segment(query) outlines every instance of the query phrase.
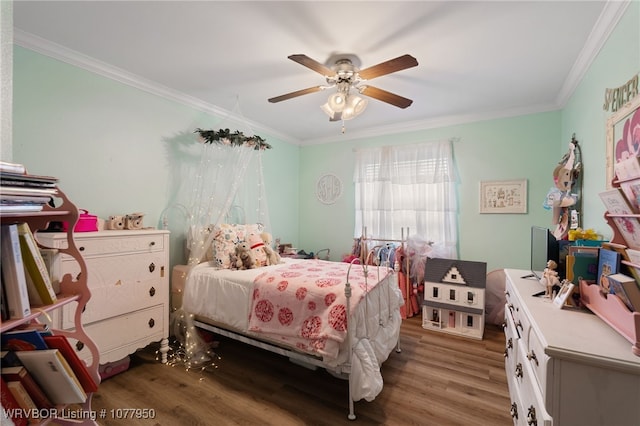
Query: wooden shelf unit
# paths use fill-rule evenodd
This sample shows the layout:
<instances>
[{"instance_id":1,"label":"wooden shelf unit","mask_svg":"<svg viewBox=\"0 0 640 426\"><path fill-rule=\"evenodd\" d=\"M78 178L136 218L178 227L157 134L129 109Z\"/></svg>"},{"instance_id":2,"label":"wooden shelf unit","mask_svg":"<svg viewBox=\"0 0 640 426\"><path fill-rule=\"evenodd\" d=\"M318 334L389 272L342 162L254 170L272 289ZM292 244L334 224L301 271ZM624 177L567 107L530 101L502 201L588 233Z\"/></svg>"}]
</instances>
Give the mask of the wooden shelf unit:
<instances>
[{"instance_id":1,"label":"wooden shelf unit","mask_svg":"<svg viewBox=\"0 0 640 426\"><path fill-rule=\"evenodd\" d=\"M41 248L51 248L42 245L38 240L38 232L46 229L52 221L64 221L70 224L69 229L66 233L68 248L58 250L71 256L77 261L81 272L75 278L68 274L60 279L60 292L56 303L48 305L32 305L32 314L26 317L18 320L8 320L0 323L0 332L4 333L23 324L34 322L39 322L41 316L57 310L70 303L76 302L74 321L76 327L72 330L66 330L52 329L52 332L77 341L92 354L88 370L96 383L100 384L99 365L99 352L95 343L85 332L82 321L82 313L91 296L87 283L87 268L84 260L74 241L73 230L79 216L78 209L61 190L57 188L57 192L53 197L62 200L61 204L56 207L45 205L43 211L39 212L19 213L0 213L0 223L4 225L9 224L28 223ZM65 417L64 410L68 406L57 406L58 417L52 416L31 422L30 425L63 424L73 424L98 425L96 421L90 418L74 419ZM73 410L82 410L86 417L92 412L91 406L92 394L88 393L86 401L82 404L73 404Z\"/></svg>"}]
</instances>

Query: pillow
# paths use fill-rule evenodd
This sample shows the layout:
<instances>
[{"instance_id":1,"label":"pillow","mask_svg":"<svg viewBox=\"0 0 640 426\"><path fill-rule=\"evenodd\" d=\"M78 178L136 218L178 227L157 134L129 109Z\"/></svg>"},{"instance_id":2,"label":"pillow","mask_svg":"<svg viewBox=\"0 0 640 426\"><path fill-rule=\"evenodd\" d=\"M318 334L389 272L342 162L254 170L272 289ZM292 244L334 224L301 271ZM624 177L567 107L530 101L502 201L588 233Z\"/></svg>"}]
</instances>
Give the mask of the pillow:
<instances>
[{"instance_id":1,"label":"pillow","mask_svg":"<svg viewBox=\"0 0 640 426\"><path fill-rule=\"evenodd\" d=\"M248 240L249 235L254 233L258 235L262 232L263 226L260 224L222 224L214 227L215 235L210 248L207 252L207 256L208 260L213 261L215 266L226 269L231 268L231 255L235 253L235 247L237 243Z\"/></svg>"}]
</instances>

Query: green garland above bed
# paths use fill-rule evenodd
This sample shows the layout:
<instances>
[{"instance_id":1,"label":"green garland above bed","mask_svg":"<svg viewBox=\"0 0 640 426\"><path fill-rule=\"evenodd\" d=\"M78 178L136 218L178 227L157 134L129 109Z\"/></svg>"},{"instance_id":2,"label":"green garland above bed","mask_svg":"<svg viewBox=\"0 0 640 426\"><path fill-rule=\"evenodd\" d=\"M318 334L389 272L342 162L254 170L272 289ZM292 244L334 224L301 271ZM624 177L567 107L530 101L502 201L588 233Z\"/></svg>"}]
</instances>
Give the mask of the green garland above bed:
<instances>
[{"instance_id":1,"label":"green garland above bed","mask_svg":"<svg viewBox=\"0 0 640 426\"><path fill-rule=\"evenodd\" d=\"M237 130L233 133L228 129L219 129L218 131L210 130L205 130L198 128L193 132L199 134L205 143L215 143L224 145L241 146L253 147L256 150L260 150L271 149L271 145L267 143L264 139L256 135L250 136L246 136L241 132Z\"/></svg>"}]
</instances>

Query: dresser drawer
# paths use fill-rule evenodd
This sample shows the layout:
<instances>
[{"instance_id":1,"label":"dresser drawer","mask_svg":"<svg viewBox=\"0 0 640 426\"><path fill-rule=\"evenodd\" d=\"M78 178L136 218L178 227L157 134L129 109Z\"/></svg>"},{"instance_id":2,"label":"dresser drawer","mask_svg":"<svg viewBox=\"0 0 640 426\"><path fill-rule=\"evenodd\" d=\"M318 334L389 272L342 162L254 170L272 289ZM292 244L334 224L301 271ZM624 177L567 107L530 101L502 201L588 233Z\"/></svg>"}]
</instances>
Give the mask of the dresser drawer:
<instances>
[{"instance_id":1,"label":"dresser drawer","mask_svg":"<svg viewBox=\"0 0 640 426\"><path fill-rule=\"evenodd\" d=\"M531 367L534 374L540 391L543 392L547 389L547 368L551 358L545 353L544 348L545 346L539 337L532 327L529 332L527 351L525 355L527 360Z\"/></svg>"},{"instance_id":2,"label":"dresser drawer","mask_svg":"<svg viewBox=\"0 0 640 426\"><path fill-rule=\"evenodd\" d=\"M84 325L160 303L164 303L168 298L168 285L166 260L164 252L152 252L150 253L137 253L121 254L103 257L86 257L86 264L89 272L88 285L92 295L82 316ZM80 271L76 261L62 261L61 274L71 273L75 277ZM73 327L73 310L71 306L63 308L63 328Z\"/></svg>"},{"instance_id":3,"label":"dresser drawer","mask_svg":"<svg viewBox=\"0 0 640 426\"><path fill-rule=\"evenodd\" d=\"M552 426L552 421L551 417L546 411L543 397L538 385L534 372L526 356L526 349L523 341L520 341L516 350L515 367L511 370L506 370L510 393L514 404L512 408L512 414L515 425L525 425ZM514 415L514 410L517 415L517 420Z\"/></svg>"},{"instance_id":4,"label":"dresser drawer","mask_svg":"<svg viewBox=\"0 0 640 426\"><path fill-rule=\"evenodd\" d=\"M76 246L84 258L95 256L141 252L160 251L164 250L164 234L140 231L101 231L73 235ZM46 246L53 248L66 248L67 246L64 234L57 233L45 234L38 234L38 240ZM68 258L68 255L63 255L63 259Z\"/></svg>"},{"instance_id":5,"label":"dresser drawer","mask_svg":"<svg viewBox=\"0 0 640 426\"><path fill-rule=\"evenodd\" d=\"M114 254L141 253L163 250L163 235L139 235L129 238L117 238L113 237L95 238L88 238L84 239L76 238L76 244L79 250L85 259L94 256L98 256Z\"/></svg>"},{"instance_id":6,"label":"dresser drawer","mask_svg":"<svg viewBox=\"0 0 640 426\"><path fill-rule=\"evenodd\" d=\"M521 306L520 300L515 295L515 290L511 287L511 283L507 281L505 293L506 304L505 311L505 315L511 315L517 332L520 338L526 339L530 326L529 321Z\"/></svg>"},{"instance_id":7,"label":"dresser drawer","mask_svg":"<svg viewBox=\"0 0 640 426\"><path fill-rule=\"evenodd\" d=\"M159 305L126 314L108 320L96 322L84 327L96 344L101 355L101 364L119 359L139 348L146 347L149 343L158 341L165 337L164 332L168 325L166 316L168 305ZM109 354L121 348L126 349L122 356L118 356L113 359ZM82 359L91 358L85 348L77 352Z\"/></svg>"},{"instance_id":8,"label":"dresser drawer","mask_svg":"<svg viewBox=\"0 0 640 426\"><path fill-rule=\"evenodd\" d=\"M505 322L504 326L505 340L505 350L504 354L505 358L505 367L507 372L514 371L517 353L517 349L519 346L520 337L513 320L513 316L508 313L508 307L505 306Z\"/></svg>"}]
</instances>

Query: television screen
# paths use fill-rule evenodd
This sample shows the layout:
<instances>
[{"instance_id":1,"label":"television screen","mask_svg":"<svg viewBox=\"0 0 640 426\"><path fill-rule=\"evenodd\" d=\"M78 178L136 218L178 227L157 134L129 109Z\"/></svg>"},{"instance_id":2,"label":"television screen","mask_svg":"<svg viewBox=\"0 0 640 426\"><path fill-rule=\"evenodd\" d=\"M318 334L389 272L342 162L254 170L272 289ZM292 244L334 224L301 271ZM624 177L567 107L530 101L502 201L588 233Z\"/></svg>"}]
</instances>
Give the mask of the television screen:
<instances>
[{"instance_id":1,"label":"television screen","mask_svg":"<svg viewBox=\"0 0 640 426\"><path fill-rule=\"evenodd\" d=\"M554 260L559 265L559 247L558 242L549 229L544 227L532 226L531 229L531 272L537 279L541 278L544 270L547 266L547 262L550 260Z\"/></svg>"}]
</instances>

